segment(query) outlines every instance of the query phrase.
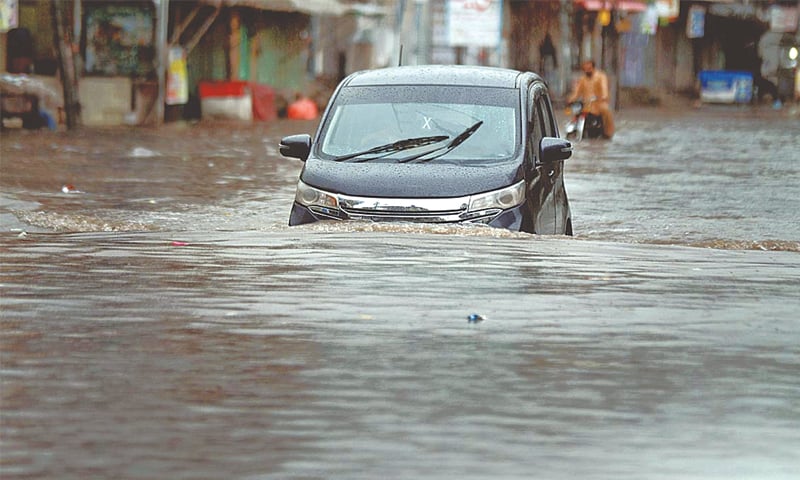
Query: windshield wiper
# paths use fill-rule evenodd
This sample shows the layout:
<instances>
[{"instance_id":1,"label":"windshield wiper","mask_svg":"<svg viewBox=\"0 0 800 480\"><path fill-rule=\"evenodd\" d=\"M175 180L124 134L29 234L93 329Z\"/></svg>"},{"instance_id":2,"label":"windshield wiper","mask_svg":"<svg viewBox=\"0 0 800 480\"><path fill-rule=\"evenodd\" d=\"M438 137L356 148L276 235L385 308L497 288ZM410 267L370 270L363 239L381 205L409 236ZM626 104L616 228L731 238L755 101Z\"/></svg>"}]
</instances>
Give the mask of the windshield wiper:
<instances>
[{"instance_id":1,"label":"windshield wiper","mask_svg":"<svg viewBox=\"0 0 800 480\"><path fill-rule=\"evenodd\" d=\"M440 142L448 139L450 137L443 135L433 136L418 137L400 140L387 144L378 146L362 151L341 156L336 157L332 160L341 162L363 156L383 153L383 155L360 160L365 161L386 156L395 152Z\"/></svg>"},{"instance_id":2,"label":"windshield wiper","mask_svg":"<svg viewBox=\"0 0 800 480\"><path fill-rule=\"evenodd\" d=\"M448 153L460 145L472 135L485 123L481 120L469 127L450 141L446 145L400 160L399 163L405 163L420 159L421 162L426 162L442 156ZM421 159L422 157L441 151L441 152L429 158Z\"/></svg>"}]
</instances>

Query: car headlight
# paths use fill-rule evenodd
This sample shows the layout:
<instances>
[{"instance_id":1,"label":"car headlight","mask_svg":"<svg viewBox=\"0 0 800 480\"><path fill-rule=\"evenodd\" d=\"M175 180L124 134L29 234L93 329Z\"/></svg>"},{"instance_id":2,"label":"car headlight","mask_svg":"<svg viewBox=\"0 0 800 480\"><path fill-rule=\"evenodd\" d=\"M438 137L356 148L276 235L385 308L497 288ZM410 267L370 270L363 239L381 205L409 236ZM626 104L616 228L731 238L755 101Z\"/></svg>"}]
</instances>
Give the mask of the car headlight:
<instances>
[{"instance_id":1,"label":"car headlight","mask_svg":"<svg viewBox=\"0 0 800 480\"><path fill-rule=\"evenodd\" d=\"M336 196L322 190L317 189L299 181L297 187L295 198L295 201L300 204L309 207L314 206L338 209L338 201Z\"/></svg>"},{"instance_id":2,"label":"car headlight","mask_svg":"<svg viewBox=\"0 0 800 480\"><path fill-rule=\"evenodd\" d=\"M493 209L499 209L506 210L519 205L525 201L525 184L524 180L514 185L499 190L471 196L470 201L469 212L474 212Z\"/></svg>"}]
</instances>

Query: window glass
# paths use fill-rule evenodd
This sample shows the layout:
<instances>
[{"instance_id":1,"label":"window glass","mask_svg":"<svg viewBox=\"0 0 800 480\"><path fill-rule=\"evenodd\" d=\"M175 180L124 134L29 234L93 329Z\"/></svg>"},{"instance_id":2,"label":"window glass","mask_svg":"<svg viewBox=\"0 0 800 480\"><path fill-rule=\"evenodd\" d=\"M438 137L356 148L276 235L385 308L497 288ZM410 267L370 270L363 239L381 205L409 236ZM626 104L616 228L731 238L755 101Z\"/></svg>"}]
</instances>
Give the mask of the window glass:
<instances>
[{"instance_id":1,"label":"window glass","mask_svg":"<svg viewBox=\"0 0 800 480\"><path fill-rule=\"evenodd\" d=\"M441 140L414 148L380 155L388 160L395 160L437 149L435 161L454 162L488 162L511 158L516 152L519 135L518 97L513 89L437 86L387 86L383 87L350 87L343 89L337 97L321 133L320 152L322 157L331 159L402 140L425 137L441 137ZM469 129L475 129L462 143L451 149L445 146Z\"/></svg>"},{"instance_id":2,"label":"window glass","mask_svg":"<svg viewBox=\"0 0 800 480\"><path fill-rule=\"evenodd\" d=\"M552 137L556 136L555 122L552 116L552 111L549 99L546 95L541 95L539 98L539 110L540 110L543 123L543 132L544 136Z\"/></svg>"},{"instance_id":3,"label":"window glass","mask_svg":"<svg viewBox=\"0 0 800 480\"><path fill-rule=\"evenodd\" d=\"M535 128L537 140L537 145L539 140L546 136L546 132L547 122L543 112L541 103L540 99L537 99L536 113L535 118Z\"/></svg>"},{"instance_id":4,"label":"window glass","mask_svg":"<svg viewBox=\"0 0 800 480\"><path fill-rule=\"evenodd\" d=\"M539 141L542 137L542 123L539 110L538 97L538 92L534 85L529 92L529 112L528 135L529 139L527 144L529 154L529 158L533 159L535 164L538 159L538 147Z\"/></svg>"}]
</instances>

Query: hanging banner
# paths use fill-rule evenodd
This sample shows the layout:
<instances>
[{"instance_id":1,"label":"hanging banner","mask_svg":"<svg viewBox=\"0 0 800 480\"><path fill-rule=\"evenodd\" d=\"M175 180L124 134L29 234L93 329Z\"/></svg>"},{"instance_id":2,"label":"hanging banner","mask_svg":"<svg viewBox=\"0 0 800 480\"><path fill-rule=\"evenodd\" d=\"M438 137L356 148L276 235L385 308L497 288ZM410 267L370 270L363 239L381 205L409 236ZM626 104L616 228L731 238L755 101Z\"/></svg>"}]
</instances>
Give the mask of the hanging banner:
<instances>
[{"instance_id":1,"label":"hanging banner","mask_svg":"<svg viewBox=\"0 0 800 480\"><path fill-rule=\"evenodd\" d=\"M6 32L11 29L18 27L18 0L0 0L0 32Z\"/></svg>"},{"instance_id":2,"label":"hanging banner","mask_svg":"<svg viewBox=\"0 0 800 480\"><path fill-rule=\"evenodd\" d=\"M793 6L779 6L775 5L770 8L770 31L783 33L796 31L798 27L798 8Z\"/></svg>"},{"instance_id":3,"label":"hanging banner","mask_svg":"<svg viewBox=\"0 0 800 480\"><path fill-rule=\"evenodd\" d=\"M166 96L165 101L167 105L176 105L187 104L189 93L185 50L181 47L171 47L168 53L168 67Z\"/></svg>"},{"instance_id":4,"label":"hanging banner","mask_svg":"<svg viewBox=\"0 0 800 480\"><path fill-rule=\"evenodd\" d=\"M502 0L448 0L447 5L448 38L450 46L467 46L495 48L499 46L501 39L502 9Z\"/></svg>"},{"instance_id":5,"label":"hanging banner","mask_svg":"<svg viewBox=\"0 0 800 480\"><path fill-rule=\"evenodd\" d=\"M647 9L642 16L641 21L641 33L647 35L656 35L659 19L658 11L656 5L650 5Z\"/></svg>"},{"instance_id":6,"label":"hanging banner","mask_svg":"<svg viewBox=\"0 0 800 480\"><path fill-rule=\"evenodd\" d=\"M689 9L687 21L687 37L691 39L704 37L705 19L706 10L703 6L694 5Z\"/></svg>"},{"instance_id":7,"label":"hanging banner","mask_svg":"<svg viewBox=\"0 0 800 480\"><path fill-rule=\"evenodd\" d=\"M679 16L680 10L679 0L656 0L655 4L660 18L675 19Z\"/></svg>"}]
</instances>

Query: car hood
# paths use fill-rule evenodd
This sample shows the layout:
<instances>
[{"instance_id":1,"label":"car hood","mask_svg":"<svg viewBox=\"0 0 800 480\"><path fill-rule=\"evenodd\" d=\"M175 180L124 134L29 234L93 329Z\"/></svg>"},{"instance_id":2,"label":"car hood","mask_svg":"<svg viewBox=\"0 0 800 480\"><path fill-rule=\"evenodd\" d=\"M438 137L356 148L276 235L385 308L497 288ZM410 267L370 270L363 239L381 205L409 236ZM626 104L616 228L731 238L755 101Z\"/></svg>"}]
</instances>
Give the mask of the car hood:
<instances>
[{"instance_id":1,"label":"car hood","mask_svg":"<svg viewBox=\"0 0 800 480\"><path fill-rule=\"evenodd\" d=\"M468 166L440 163L406 164L380 162L368 163L350 163L309 159L305 165L300 178L304 183L330 192L356 196L411 198L435 198L458 197L502 188L521 180L524 175L521 165L516 160L489 165Z\"/></svg>"}]
</instances>

